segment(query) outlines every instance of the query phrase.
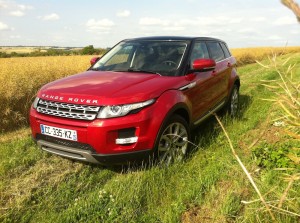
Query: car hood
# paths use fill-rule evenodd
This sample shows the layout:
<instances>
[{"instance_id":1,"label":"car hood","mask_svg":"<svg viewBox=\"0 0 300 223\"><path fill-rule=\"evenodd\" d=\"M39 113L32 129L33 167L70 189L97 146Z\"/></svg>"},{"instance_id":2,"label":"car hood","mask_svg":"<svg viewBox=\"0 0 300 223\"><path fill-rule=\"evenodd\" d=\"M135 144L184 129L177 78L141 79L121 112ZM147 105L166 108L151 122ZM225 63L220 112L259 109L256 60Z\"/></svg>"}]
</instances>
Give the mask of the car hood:
<instances>
[{"instance_id":1,"label":"car hood","mask_svg":"<svg viewBox=\"0 0 300 223\"><path fill-rule=\"evenodd\" d=\"M38 94L38 97L47 100L59 101L67 103L97 105L112 105L132 103L149 100L150 99L159 97L163 92L169 89L177 89L184 85L184 77L167 77L153 74L126 72L96 71L86 71L86 72L71 76L49 83L42 87Z\"/></svg>"}]
</instances>

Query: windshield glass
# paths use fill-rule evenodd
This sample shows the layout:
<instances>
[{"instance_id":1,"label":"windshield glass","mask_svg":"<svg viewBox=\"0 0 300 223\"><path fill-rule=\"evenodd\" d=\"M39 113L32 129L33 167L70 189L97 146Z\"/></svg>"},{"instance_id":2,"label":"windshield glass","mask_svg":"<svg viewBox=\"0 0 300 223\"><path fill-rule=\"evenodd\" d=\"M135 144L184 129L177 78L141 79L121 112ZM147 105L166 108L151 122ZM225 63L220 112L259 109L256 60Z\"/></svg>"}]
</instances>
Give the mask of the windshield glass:
<instances>
[{"instance_id":1,"label":"windshield glass","mask_svg":"<svg viewBox=\"0 0 300 223\"><path fill-rule=\"evenodd\" d=\"M121 42L106 54L91 68L92 70L107 71L116 71L137 72L156 73L165 76L176 76L181 63L188 44L186 41L131 41L127 42Z\"/></svg>"}]
</instances>

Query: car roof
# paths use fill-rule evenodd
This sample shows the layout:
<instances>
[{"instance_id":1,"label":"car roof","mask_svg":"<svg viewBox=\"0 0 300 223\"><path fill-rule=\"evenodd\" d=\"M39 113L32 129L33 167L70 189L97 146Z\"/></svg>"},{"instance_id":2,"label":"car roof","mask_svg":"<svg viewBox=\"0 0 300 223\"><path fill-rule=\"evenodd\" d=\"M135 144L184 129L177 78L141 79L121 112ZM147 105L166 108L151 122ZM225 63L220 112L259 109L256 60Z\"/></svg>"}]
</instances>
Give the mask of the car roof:
<instances>
[{"instance_id":1,"label":"car roof","mask_svg":"<svg viewBox=\"0 0 300 223\"><path fill-rule=\"evenodd\" d=\"M125 39L124 41L128 41L139 40L143 41L152 40L156 40L167 41L165 40L174 41L182 40L185 41L199 40L210 41L219 41L223 42L225 41L216 38L208 37L198 37L180 36L151 36L147 37L142 37L129 39Z\"/></svg>"}]
</instances>

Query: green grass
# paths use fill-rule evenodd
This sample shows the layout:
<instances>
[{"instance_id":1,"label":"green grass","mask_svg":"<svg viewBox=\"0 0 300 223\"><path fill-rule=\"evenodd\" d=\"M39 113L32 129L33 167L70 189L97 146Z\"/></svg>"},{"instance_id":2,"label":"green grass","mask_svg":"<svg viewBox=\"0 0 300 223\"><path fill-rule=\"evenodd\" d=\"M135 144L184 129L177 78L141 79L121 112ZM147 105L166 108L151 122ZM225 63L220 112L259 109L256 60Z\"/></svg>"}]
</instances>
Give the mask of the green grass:
<instances>
[{"instance_id":1,"label":"green grass","mask_svg":"<svg viewBox=\"0 0 300 223\"><path fill-rule=\"evenodd\" d=\"M211 118L194 130L195 141L200 147L193 150L188 159L183 163L178 163L166 168L155 167L147 168L141 167L137 169L106 168L75 162L40 151L32 141L28 128L0 135L0 222L177 222L259 222L270 222L271 220L260 201L245 205L240 201L252 201L259 199L240 167L232 155L226 139L215 119ZM262 132L271 128L269 117L275 109L270 102L260 100L271 96L270 92L260 85L260 79L270 79L276 77L273 71L269 71L256 64L239 67L239 73L241 77L241 117L234 121L226 117L221 118L241 159L257 182L259 188L267 201L273 201L280 198L287 185L282 176L282 171L277 171L273 169L263 169L259 171L251 152L248 148L258 137ZM288 200L282 207L299 214L300 206L300 188L298 180L288 194ZM300 218L274 212L278 222L298 222ZM294 63L300 60L300 54L293 54L290 63ZM260 140L266 143L271 143L266 133ZM295 69L299 73L299 63ZM285 55L284 58L292 55Z\"/></svg>"}]
</instances>

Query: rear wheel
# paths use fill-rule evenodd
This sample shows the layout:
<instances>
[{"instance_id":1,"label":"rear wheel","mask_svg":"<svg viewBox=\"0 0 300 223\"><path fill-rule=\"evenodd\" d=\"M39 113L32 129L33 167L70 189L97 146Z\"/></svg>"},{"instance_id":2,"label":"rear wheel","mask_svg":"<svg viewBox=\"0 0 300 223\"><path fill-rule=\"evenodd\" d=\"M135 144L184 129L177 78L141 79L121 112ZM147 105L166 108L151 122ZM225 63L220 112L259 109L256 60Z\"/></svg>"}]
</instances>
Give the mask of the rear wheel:
<instances>
[{"instance_id":1,"label":"rear wheel","mask_svg":"<svg viewBox=\"0 0 300 223\"><path fill-rule=\"evenodd\" d=\"M235 84L233 87L229 100L227 106L227 110L231 117L236 117L238 115L239 107L239 87Z\"/></svg>"},{"instance_id":2,"label":"rear wheel","mask_svg":"<svg viewBox=\"0 0 300 223\"><path fill-rule=\"evenodd\" d=\"M160 164L169 165L174 162L183 160L188 150L188 146L190 138L190 133L188 125L186 121L180 116L174 115L166 122L161 130L157 139L156 145L157 159Z\"/></svg>"}]
</instances>

